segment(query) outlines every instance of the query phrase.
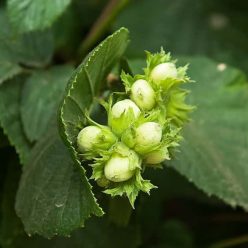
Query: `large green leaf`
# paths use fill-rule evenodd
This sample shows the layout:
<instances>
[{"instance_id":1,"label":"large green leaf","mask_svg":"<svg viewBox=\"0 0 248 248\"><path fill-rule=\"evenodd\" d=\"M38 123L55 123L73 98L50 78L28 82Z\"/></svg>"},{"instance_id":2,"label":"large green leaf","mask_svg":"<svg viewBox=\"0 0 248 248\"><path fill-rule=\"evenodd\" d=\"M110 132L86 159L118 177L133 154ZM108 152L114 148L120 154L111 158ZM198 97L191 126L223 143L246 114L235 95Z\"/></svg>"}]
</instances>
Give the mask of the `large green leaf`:
<instances>
[{"instance_id":1,"label":"large green leaf","mask_svg":"<svg viewBox=\"0 0 248 248\"><path fill-rule=\"evenodd\" d=\"M192 121L185 128L183 135L185 138L180 149L181 153L176 153L176 159L172 161L171 166L184 175L197 186L209 195L216 195L232 206L241 206L248 211L248 152L248 85L244 74L237 70L214 62L210 60L201 58L196 58L187 60L190 64L189 75L198 82L191 87L192 92L189 96L190 103L197 106L197 110L192 115Z\"/></svg>"},{"instance_id":2,"label":"large green leaf","mask_svg":"<svg viewBox=\"0 0 248 248\"><path fill-rule=\"evenodd\" d=\"M0 34L0 62L11 62L14 64L22 64L34 67L39 67L44 66L50 61L53 51L53 40L51 32L47 31L39 32L34 32L27 34L21 35L17 33L12 29L5 12L1 8L0 13L0 27L1 25ZM0 78L2 77L0 74Z\"/></svg>"},{"instance_id":3,"label":"large green leaf","mask_svg":"<svg viewBox=\"0 0 248 248\"><path fill-rule=\"evenodd\" d=\"M118 60L123 54L127 46L128 40L128 30L122 28L107 38L94 49L85 59L82 63L75 71L69 81L68 87L63 101L61 107L60 117L61 133L65 143L67 144L70 149L72 157L78 170L79 170L85 182L88 186L89 194L90 192L88 181L85 175L85 170L81 165L76 150L74 146L76 138L80 129L84 123L84 111L93 104L94 97L98 94L100 89L105 81L107 75ZM95 200L94 205L101 214L101 210ZM84 204L87 205L87 198Z\"/></svg>"},{"instance_id":4,"label":"large green leaf","mask_svg":"<svg viewBox=\"0 0 248 248\"><path fill-rule=\"evenodd\" d=\"M9 15L12 24L16 28L21 32L23 32L43 29L50 26L65 10L69 4L70 4L71 0L61 0L57 1L43 0L8 0L7 3Z\"/></svg>"},{"instance_id":5,"label":"large green leaf","mask_svg":"<svg viewBox=\"0 0 248 248\"><path fill-rule=\"evenodd\" d=\"M87 222L87 228L74 231L70 236L70 238L66 237L55 237L49 240L36 235L29 237L25 232L22 224L20 220L16 215L14 208L16 192L18 187L18 183L21 173L21 169L15 157L5 166L6 173L1 166L1 171L0 178L1 176L0 187L1 194L0 209L0 246L3 248L41 248L45 247L50 248L66 248L70 247L77 248L85 247L100 248L107 248L105 247L113 248L117 247L124 248L128 247L133 248L138 246L139 242L139 230L137 225L132 225L126 228L119 228L109 222L107 216L103 218L93 218ZM40 218L36 221L39 222ZM96 240L96 234L98 238Z\"/></svg>"},{"instance_id":6,"label":"large green leaf","mask_svg":"<svg viewBox=\"0 0 248 248\"><path fill-rule=\"evenodd\" d=\"M91 188L84 174L83 168L76 168L68 150L61 140L57 132L48 132L44 138L40 140L32 151L29 162L24 168L19 187L16 200L16 209L18 216L22 219L25 229L28 234L32 234L36 233L46 237L50 237L56 235L69 235L75 229L84 226L84 221L92 214L99 216L102 215L102 211L96 203L92 193Z\"/></svg>"},{"instance_id":7,"label":"large green leaf","mask_svg":"<svg viewBox=\"0 0 248 248\"><path fill-rule=\"evenodd\" d=\"M118 60L123 55L128 43L129 34L127 29L121 28L113 34L108 37L93 50L76 70L70 79L65 97L61 106L60 120L61 122L61 134L66 144L68 145L72 152L72 156L76 159L80 168L80 163L77 158L77 153L74 146L75 144L76 138L80 130L84 125L85 116L84 112L92 106L94 98L98 94L100 89L104 83L107 75Z\"/></svg>"},{"instance_id":8,"label":"large green leaf","mask_svg":"<svg viewBox=\"0 0 248 248\"><path fill-rule=\"evenodd\" d=\"M73 69L71 66L63 65L65 66L57 66L52 68L45 71L35 71L28 79L24 86L22 94L21 114L24 128L26 134L30 141L34 141L39 139L44 133L48 128L50 119L56 115L57 115L57 107L60 102L62 97L68 80Z\"/></svg>"},{"instance_id":9,"label":"large green leaf","mask_svg":"<svg viewBox=\"0 0 248 248\"><path fill-rule=\"evenodd\" d=\"M239 0L200 0L158 0L154 1L146 0L140 0L138 1L133 1L123 12L117 20L116 24L117 28L124 25L129 29L133 38L128 51L130 55L134 56L141 55L144 50L148 50L157 51L162 45L168 50L179 55L193 55L197 54L206 55L218 60L231 63L247 70L248 66L246 55L248 52L248 27L246 24L248 20L247 9L248 6L247 1Z\"/></svg>"},{"instance_id":10,"label":"large green leaf","mask_svg":"<svg viewBox=\"0 0 248 248\"><path fill-rule=\"evenodd\" d=\"M30 145L25 135L22 127L20 111L20 103L22 86L23 81L21 77L15 78L9 81L7 81L0 86L0 124L8 138L11 144L15 146L16 150L20 157L21 163L25 163L29 155Z\"/></svg>"}]
</instances>

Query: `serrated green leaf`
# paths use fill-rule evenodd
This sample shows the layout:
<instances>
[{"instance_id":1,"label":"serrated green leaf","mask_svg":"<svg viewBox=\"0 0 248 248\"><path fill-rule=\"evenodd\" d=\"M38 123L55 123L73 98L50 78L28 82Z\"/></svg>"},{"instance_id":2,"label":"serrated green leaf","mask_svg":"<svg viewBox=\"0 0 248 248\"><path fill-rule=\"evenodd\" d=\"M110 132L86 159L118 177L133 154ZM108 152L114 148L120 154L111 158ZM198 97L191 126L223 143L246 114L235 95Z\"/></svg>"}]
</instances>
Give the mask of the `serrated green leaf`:
<instances>
[{"instance_id":1,"label":"serrated green leaf","mask_svg":"<svg viewBox=\"0 0 248 248\"><path fill-rule=\"evenodd\" d=\"M7 4L10 20L13 25L18 31L22 32L26 32L36 30L40 30L49 27L65 10L72 0L49 1L51 0L7 0Z\"/></svg>"},{"instance_id":2,"label":"serrated green leaf","mask_svg":"<svg viewBox=\"0 0 248 248\"><path fill-rule=\"evenodd\" d=\"M1 25L0 34L0 84L6 80L10 79L24 71L21 65L36 67L41 67L46 65L50 60L53 50L53 42L52 37L50 32L30 33L31 34L20 35L14 32L9 23L8 19L4 10L0 8L0 27Z\"/></svg>"},{"instance_id":3,"label":"serrated green leaf","mask_svg":"<svg viewBox=\"0 0 248 248\"><path fill-rule=\"evenodd\" d=\"M190 95L188 96L190 103L197 106L197 110L191 115L192 121L186 127L183 134L184 138L181 148L181 152L176 154L176 160L172 161L171 166L184 175L198 187L203 190L209 195L216 195L227 203L233 206L241 206L248 211L248 170L247 166L248 158L248 114L248 85L244 74L237 70L222 64L218 64L210 60L201 58L187 60L190 64L189 73L192 78L198 82L192 86Z\"/></svg>"},{"instance_id":4,"label":"serrated green leaf","mask_svg":"<svg viewBox=\"0 0 248 248\"><path fill-rule=\"evenodd\" d=\"M137 225L130 225L123 229L109 223L107 216L101 218L91 218L87 223L87 228L79 229L75 231L68 237L55 237L51 239L47 239L36 235L29 237L25 232L20 219L16 214L14 207L16 193L21 172L21 168L15 158L3 166L0 167L0 218L0 246L3 248L45 248L43 247L52 248L58 247L63 248L73 247L74 248L88 247L97 248L107 248L105 247L113 248L117 247L124 248L129 247L136 248L140 242L139 229ZM96 239L96 234L98 238ZM38 221L40 221L39 217Z\"/></svg>"},{"instance_id":5,"label":"serrated green leaf","mask_svg":"<svg viewBox=\"0 0 248 248\"><path fill-rule=\"evenodd\" d=\"M1 177L0 184L1 197L0 206L0 246L3 248L45 248L43 247L52 248L66 248L70 247L77 248L85 247L100 248L107 248L105 247L113 248L117 247L124 248L129 247L136 248L140 242L139 229L137 225L131 225L125 228L120 228L110 223L107 217L90 219L87 223L87 228L75 230L69 237L55 237L52 239L46 239L40 236L35 235L30 238L24 231L23 226L20 220L16 215L14 207L16 192L18 187L18 183L20 178L21 170L15 158L8 165L5 173L2 166L0 176ZM96 239L96 234L98 238Z\"/></svg>"},{"instance_id":6,"label":"serrated green leaf","mask_svg":"<svg viewBox=\"0 0 248 248\"><path fill-rule=\"evenodd\" d=\"M85 172L79 161L75 147L72 146L75 145L77 135L84 124L85 110L90 107L96 94L98 94L101 87L107 75L116 62L123 54L126 48L128 41L128 30L122 28L107 38L94 49L74 72L69 82L65 96L61 106L60 119L61 135L65 143L70 149L72 157L81 173L86 183L88 183L88 181L84 174ZM102 211L97 204L95 199L94 206L98 208L98 212L102 213Z\"/></svg>"},{"instance_id":7,"label":"serrated green leaf","mask_svg":"<svg viewBox=\"0 0 248 248\"><path fill-rule=\"evenodd\" d=\"M0 60L2 63L7 61L16 64L20 63L26 65L34 67L40 67L48 64L51 58L53 51L53 39L52 35L50 31L37 32L33 32L28 34L21 35L17 33L12 29L5 12L1 8L0 13L0 27L1 25L0 34Z\"/></svg>"},{"instance_id":8,"label":"serrated green leaf","mask_svg":"<svg viewBox=\"0 0 248 248\"><path fill-rule=\"evenodd\" d=\"M99 92L100 88L106 80L106 76L117 61L123 55L128 43L128 29L122 28L107 38L93 50L76 70L69 81L68 89L61 108L61 122L65 139L71 146L75 143L75 140L81 128L83 127L85 118L84 111L91 106L94 98Z\"/></svg>"},{"instance_id":9,"label":"serrated green leaf","mask_svg":"<svg viewBox=\"0 0 248 248\"><path fill-rule=\"evenodd\" d=\"M21 163L25 163L29 155L30 147L31 147L25 135L22 127L20 111L20 100L22 87L23 83L23 80L20 76L4 83L0 87L0 124L3 129L5 134L7 135L10 142L15 148L20 158Z\"/></svg>"},{"instance_id":10,"label":"serrated green leaf","mask_svg":"<svg viewBox=\"0 0 248 248\"><path fill-rule=\"evenodd\" d=\"M24 224L25 230L28 234L39 234L46 237L50 237L56 235L69 235L75 229L83 226L85 220L93 214L98 216L102 215L102 211L96 203L91 191L91 187L86 178L82 167L76 168L68 150L62 142L57 132L48 132L44 139L40 140L32 151L29 162L24 168L19 187L16 200L16 210L18 215L22 220Z\"/></svg>"},{"instance_id":11,"label":"serrated green leaf","mask_svg":"<svg viewBox=\"0 0 248 248\"><path fill-rule=\"evenodd\" d=\"M35 71L27 80L24 86L22 93L21 110L21 114L24 130L26 134L30 141L35 141L39 139L49 127L49 122L51 118L57 115L57 107L60 102L62 97L69 77L73 69L70 65L65 65L63 66L57 66L52 68L45 71Z\"/></svg>"}]
</instances>

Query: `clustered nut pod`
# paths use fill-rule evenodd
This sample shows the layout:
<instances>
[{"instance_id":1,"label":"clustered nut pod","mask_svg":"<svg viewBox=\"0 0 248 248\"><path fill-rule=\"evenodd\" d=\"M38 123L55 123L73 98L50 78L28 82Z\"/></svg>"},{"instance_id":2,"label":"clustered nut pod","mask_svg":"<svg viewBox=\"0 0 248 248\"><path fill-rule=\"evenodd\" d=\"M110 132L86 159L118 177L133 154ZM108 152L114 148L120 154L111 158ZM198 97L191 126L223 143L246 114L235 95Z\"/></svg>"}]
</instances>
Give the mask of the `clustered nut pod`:
<instances>
[{"instance_id":1,"label":"clustered nut pod","mask_svg":"<svg viewBox=\"0 0 248 248\"><path fill-rule=\"evenodd\" d=\"M140 190L147 193L155 186L148 180L143 179L142 172L148 167L160 167L163 162L171 159L171 153L178 144L180 137L179 132L182 126L188 119L188 114L193 108L185 103L185 98L188 92L181 88L181 85L190 81L186 74L187 66L177 68L174 61L172 61L170 55L161 50L161 52L153 54L147 52L147 65L142 75L136 75L132 76L124 72L121 73L121 79L125 87L125 93L113 93L120 99L114 102L112 94L108 102L103 102L103 105L106 109L108 116L108 122L106 126L98 124L89 118L89 122L94 124L83 128L79 133L77 139L77 144L78 152L85 158L91 160L91 164L93 172L91 178L95 179L98 185L104 188L104 192L113 196L127 196L132 206Z\"/></svg>"}]
</instances>

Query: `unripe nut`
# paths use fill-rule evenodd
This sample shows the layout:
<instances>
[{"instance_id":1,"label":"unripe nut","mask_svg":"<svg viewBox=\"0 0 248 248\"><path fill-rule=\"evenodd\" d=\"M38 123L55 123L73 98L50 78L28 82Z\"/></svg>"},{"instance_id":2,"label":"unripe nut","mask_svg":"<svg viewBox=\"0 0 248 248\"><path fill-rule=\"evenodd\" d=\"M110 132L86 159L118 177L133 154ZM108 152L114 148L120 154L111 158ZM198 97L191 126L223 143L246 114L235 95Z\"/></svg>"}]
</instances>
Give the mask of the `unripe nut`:
<instances>
[{"instance_id":1,"label":"unripe nut","mask_svg":"<svg viewBox=\"0 0 248 248\"><path fill-rule=\"evenodd\" d=\"M103 187L107 187L109 185L110 181L104 176L102 177L98 179L97 179L96 183L97 181L98 186Z\"/></svg>"},{"instance_id":2,"label":"unripe nut","mask_svg":"<svg viewBox=\"0 0 248 248\"><path fill-rule=\"evenodd\" d=\"M155 93L153 89L147 81L142 79L138 79L140 80L135 81L131 88L131 99L142 109L146 110L150 110L154 107L155 103Z\"/></svg>"},{"instance_id":3,"label":"unripe nut","mask_svg":"<svg viewBox=\"0 0 248 248\"><path fill-rule=\"evenodd\" d=\"M137 145L144 146L156 145L159 144L162 138L162 129L161 125L155 122L148 122L141 124L136 130L136 141Z\"/></svg>"},{"instance_id":4,"label":"unripe nut","mask_svg":"<svg viewBox=\"0 0 248 248\"><path fill-rule=\"evenodd\" d=\"M145 162L148 164L158 164L166 160L169 160L170 159L169 154L167 147L163 147L158 150L152 152L148 154L147 155L145 158Z\"/></svg>"},{"instance_id":5,"label":"unripe nut","mask_svg":"<svg viewBox=\"0 0 248 248\"><path fill-rule=\"evenodd\" d=\"M78 133L77 140L78 150L81 152L87 151L91 150L95 143L96 144L98 142L98 138L101 134L101 130L99 127L93 126L88 126L84 128Z\"/></svg>"},{"instance_id":6,"label":"unripe nut","mask_svg":"<svg viewBox=\"0 0 248 248\"><path fill-rule=\"evenodd\" d=\"M104 173L106 178L111 181L116 182L121 182L126 181L131 178L134 174L135 171L134 170L130 170L130 164L129 166L130 161L128 157L124 157L117 154L116 154L112 156L106 164L104 168Z\"/></svg>"},{"instance_id":7,"label":"unripe nut","mask_svg":"<svg viewBox=\"0 0 248 248\"><path fill-rule=\"evenodd\" d=\"M114 118L118 118L124 113L128 111L128 109L132 109L135 117L136 119L140 114L140 110L136 104L132 101L128 99L123 100L119 101L113 105L112 110L112 114Z\"/></svg>"},{"instance_id":8,"label":"unripe nut","mask_svg":"<svg viewBox=\"0 0 248 248\"><path fill-rule=\"evenodd\" d=\"M166 62L168 63L162 63L154 67L152 71L151 72L151 78L155 83L159 83L159 82L168 78L177 78L177 71L176 67L174 63Z\"/></svg>"}]
</instances>

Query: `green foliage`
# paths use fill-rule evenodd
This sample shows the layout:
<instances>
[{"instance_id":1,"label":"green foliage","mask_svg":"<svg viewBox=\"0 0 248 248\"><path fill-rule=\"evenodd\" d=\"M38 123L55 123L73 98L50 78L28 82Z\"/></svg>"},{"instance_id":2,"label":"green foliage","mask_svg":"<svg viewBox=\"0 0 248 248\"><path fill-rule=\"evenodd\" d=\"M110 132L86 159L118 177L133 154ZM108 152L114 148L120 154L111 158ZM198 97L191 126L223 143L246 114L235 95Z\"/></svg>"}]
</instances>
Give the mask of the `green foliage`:
<instances>
[{"instance_id":1,"label":"green foliage","mask_svg":"<svg viewBox=\"0 0 248 248\"><path fill-rule=\"evenodd\" d=\"M29 33L21 35L15 32L11 26L4 10L0 8L0 21L1 25L0 34L0 59L1 63L6 63L6 61L10 62L14 64L20 64L33 67L40 67L44 66L48 64L51 58L53 51L53 40L52 35L50 31L37 32Z\"/></svg>"},{"instance_id":2,"label":"green foliage","mask_svg":"<svg viewBox=\"0 0 248 248\"><path fill-rule=\"evenodd\" d=\"M126 48L128 41L128 31L124 28L122 28L107 38L90 53L86 59L77 69L70 80L66 95L61 107L61 116L62 136L64 139L66 144L68 144L72 152L72 156L77 160L78 156L76 149L76 137L85 124L85 111L90 108L93 102L93 97L97 95L107 75L113 66L123 54Z\"/></svg>"},{"instance_id":3,"label":"green foliage","mask_svg":"<svg viewBox=\"0 0 248 248\"><path fill-rule=\"evenodd\" d=\"M17 194L16 205L16 209L18 216L20 216L24 224L25 230L28 234L32 234L37 233L46 237L50 237L56 235L69 235L75 229L84 226L84 222L89 216L93 214L98 216L102 215L102 211L96 203L91 191L91 187L84 175L83 168L74 166L74 162L71 158L68 150L62 142L57 132L50 131L44 138L39 141L32 151L29 162L24 168Z\"/></svg>"},{"instance_id":4,"label":"green foliage","mask_svg":"<svg viewBox=\"0 0 248 248\"><path fill-rule=\"evenodd\" d=\"M72 147L79 132L84 125L85 119L84 111L91 106L94 97L99 94L99 91L102 86L107 75L117 61L123 54L127 46L128 40L128 31L124 28L122 28L110 36L99 45L91 52L77 69L71 78L61 109L61 122L66 142Z\"/></svg>"},{"instance_id":5,"label":"green foliage","mask_svg":"<svg viewBox=\"0 0 248 248\"><path fill-rule=\"evenodd\" d=\"M1 26L0 33L0 84L9 79L13 78L14 76L26 71L23 66L37 67L41 67L47 65L51 58L53 51L53 42L52 35L49 31L39 32L34 33L30 34L19 35L13 30L11 26L4 10L0 8L0 22Z\"/></svg>"},{"instance_id":6,"label":"green foliage","mask_svg":"<svg viewBox=\"0 0 248 248\"><path fill-rule=\"evenodd\" d=\"M5 61L0 61L0 84L4 82L4 81L12 78L16 75L20 73L22 70L20 66L11 62Z\"/></svg>"},{"instance_id":7,"label":"green foliage","mask_svg":"<svg viewBox=\"0 0 248 248\"><path fill-rule=\"evenodd\" d=\"M62 97L68 80L73 69L71 66L66 65L62 66L57 66L45 71L35 71L26 81L22 91L21 114L24 130L28 138L32 142L38 140L45 132L49 127L50 122L51 118L57 115L58 104L60 103Z\"/></svg>"},{"instance_id":8,"label":"green foliage","mask_svg":"<svg viewBox=\"0 0 248 248\"><path fill-rule=\"evenodd\" d=\"M19 108L21 96L21 91L23 83L23 78L16 78L6 82L0 85L0 124L12 145L15 146L17 153L19 154L21 163L25 163L27 160L31 146L24 133L22 128L20 108Z\"/></svg>"},{"instance_id":9,"label":"green foliage","mask_svg":"<svg viewBox=\"0 0 248 248\"><path fill-rule=\"evenodd\" d=\"M18 31L23 32L31 31L36 30L40 30L49 27L65 10L71 1L69 0L52 1L46 0L26 0L22 1L18 0L8 0L7 3L10 20L13 25Z\"/></svg>"},{"instance_id":10,"label":"green foliage","mask_svg":"<svg viewBox=\"0 0 248 248\"><path fill-rule=\"evenodd\" d=\"M2 248L31 248L35 247L40 248L44 247L51 248L61 247L62 248L66 248L71 246L76 248L85 247L99 248L111 247L115 248L117 246L121 248L130 247L132 248L137 247L140 242L139 232L139 228L135 225L125 228L116 227L116 226L110 223L106 217L101 219L93 218L87 222L87 228L74 231L69 238L67 237L56 237L52 239L47 239L37 236L37 235L30 237L24 231L21 223L14 210L15 198L15 194L18 187L18 182L21 172L18 164L14 158L10 163L6 172L1 171L1 176L3 176L3 185L0 209L0 243ZM98 238L96 239L96 234Z\"/></svg>"},{"instance_id":11,"label":"green foliage","mask_svg":"<svg viewBox=\"0 0 248 248\"><path fill-rule=\"evenodd\" d=\"M84 170L73 152L74 163L66 149L57 136L49 133L46 137L39 141L33 150L29 162L25 167L17 196L17 200L16 207L18 215L22 218L27 233L38 233L48 237L58 234L61 235L67 235L76 228L84 225L84 220L92 214L98 215L102 215L102 211L97 204L90 189L91 188L84 174ZM71 68L55 68L49 72L37 73L33 74L24 87L22 115L26 132L31 139L37 139L47 127L48 123L52 126L55 125L49 123L54 107L59 98L55 101L52 101L53 106L49 106L50 113L41 108L43 103L48 104L55 95L49 96L48 93L59 96L64 85L65 77L70 69ZM95 51L94 56L99 53L99 65L95 61L91 64L92 56L88 57L87 66L83 63L74 75L77 80L71 79L74 88L70 89L78 89L72 94L68 93L62 107L62 113L63 121L70 122L71 114L78 118L75 112L67 112L67 108L71 108L71 97L78 97L78 104L85 107L92 102L85 102L81 101L84 97L86 92L82 89L97 90L101 81L123 50L117 50L119 43L116 44L113 39L125 42L127 41L122 39L122 35L127 35L124 29L109 38ZM116 59L112 57L105 63L108 47L111 47L114 54L116 54ZM94 77L99 75L96 69L101 69L102 79ZM51 87L50 80L53 81L55 89L53 94ZM39 122L39 119L47 120L43 124ZM91 92L89 101L93 101L92 94ZM106 66L103 70L101 66L103 62ZM32 115L26 113L25 110L29 110ZM36 222L42 217L43 222ZM82 82L82 76L87 80ZM82 84L79 89L83 91L78 91L79 84ZM37 82L41 82L38 88L37 87ZM84 74L79 74L81 69ZM32 185L36 190L28 186ZM40 123L40 125L35 125L35 123ZM30 125L35 129L30 129ZM45 180L46 187L43 186ZM34 87L33 91L30 87ZM32 90L32 94L28 92Z\"/></svg>"}]
</instances>

